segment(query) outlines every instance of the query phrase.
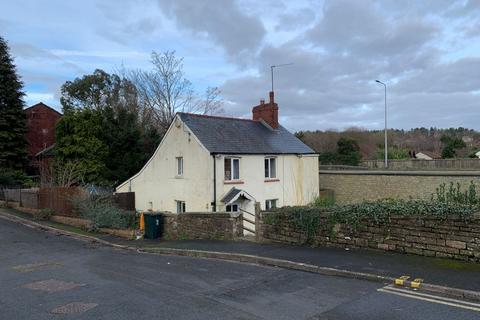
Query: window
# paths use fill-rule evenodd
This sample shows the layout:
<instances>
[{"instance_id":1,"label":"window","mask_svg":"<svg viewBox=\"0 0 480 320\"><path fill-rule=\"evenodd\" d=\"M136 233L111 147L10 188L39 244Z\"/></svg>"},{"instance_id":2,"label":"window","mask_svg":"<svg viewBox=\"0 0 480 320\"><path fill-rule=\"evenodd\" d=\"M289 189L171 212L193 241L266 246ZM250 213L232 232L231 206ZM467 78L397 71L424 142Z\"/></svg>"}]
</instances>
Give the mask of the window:
<instances>
[{"instance_id":1,"label":"window","mask_svg":"<svg viewBox=\"0 0 480 320\"><path fill-rule=\"evenodd\" d=\"M277 199L272 199L270 200L266 200L265 203L265 210L269 210L277 207Z\"/></svg>"},{"instance_id":2,"label":"window","mask_svg":"<svg viewBox=\"0 0 480 320\"><path fill-rule=\"evenodd\" d=\"M270 179L276 178L276 158L265 158L265 178Z\"/></svg>"},{"instance_id":3,"label":"window","mask_svg":"<svg viewBox=\"0 0 480 320\"><path fill-rule=\"evenodd\" d=\"M225 179L226 181L233 180L239 180L239 160L241 159L235 158L225 158L224 163L224 167Z\"/></svg>"},{"instance_id":4,"label":"window","mask_svg":"<svg viewBox=\"0 0 480 320\"><path fill-rule=\"evenodd\" d=\"M183 157L176 157L176 175L179 176L183 176Z\"/></svg>"},{"instance_id":5,"label":"window","mask_svg":"<svg viewBox=\"0 0 480 320\"><path fill-rule=\"evenodd\" d=\"M233 204L231 205L227 205L226 208L226 212L238 212L238 206L237 204Z\"/></svg>"},{"instance_id":6,"label":"window","mask_svg":"<svg viewBox=\"0 0 480 320\"><path fill-rule=\"evenodd\" d=\"M186 205L184 201L175 201L176 203L177 213L182 213L186 212Z\"/></svg>"}]
</instances>

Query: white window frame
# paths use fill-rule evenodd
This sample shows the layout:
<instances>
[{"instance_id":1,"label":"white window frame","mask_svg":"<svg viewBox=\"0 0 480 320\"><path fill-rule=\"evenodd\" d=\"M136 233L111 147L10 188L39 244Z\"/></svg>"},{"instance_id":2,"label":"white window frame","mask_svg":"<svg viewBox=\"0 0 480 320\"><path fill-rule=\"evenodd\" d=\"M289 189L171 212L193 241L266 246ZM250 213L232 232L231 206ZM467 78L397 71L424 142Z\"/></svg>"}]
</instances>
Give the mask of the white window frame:
<instances>
[{"instance_id":1,"label":"white window frame","mask_svg":"<svg viewBox=\"0 0 480 320\"><path fill-rule=\"evenodd\" d=\"M240 158L238 157L225 157L224 162L224 177L225 181L236 181L240 180ZM225 163L226 161L230 161L230 179L227 179L225 167ZM236 178L234 175L235 170L234 169L234 164L236 160L238 163L238 175Z\"/></svg>"},{"instance_id":2,"label":"white window frame","mask_svg":"<svg viewBox=\"0 0 480 320\"><path fill-rule=\"evenodd\" d=\"M234 204L236 203L232 204L226 205L226 212L237 212L239 211L239 207L238 204Z\"/></svg>"},{"instance_id":3,"label":"white window frame","mask_svg":"<svg viewBox=\"0 0 480 320\"><path fill-rule=\"evenodd\" d=\"M184 164L183 157L176 157L175 160L176 160L175 164L176 168L176 176L179 177L183 177L184 171Z\"/></svg>"},{"instance_id":4,"label":"white window frame","mask_svg":"<svg viewBox=\"0 0 480 320\"><path fill-rule=\"evenodd\" d=\"M264 160L264 171L265 179L276 179L277 177L276 172L277 174L277 166L276 157L266 157ZM275 164L274 165L274 171L272 175L272 160Z\"/></svg>"},{"instance_id":5,"label":"white window frame","mask_svg":"<svg viewBox=\"0 0 480 320\"><path fill-rule=\"evenodd\" d=\"M277 208L277 205L278 199L269 199L265 200L265 210L269 210L275 208Z\"/></svg>"},{"instance_id":6,"label":"white window frame","mask_svg":"<svg viewBox=\"0 0 480 320\"><path fill-rule=\"evenodd\" d=\"M176 205L176 210L177 214L181 213L185 213L186 211L186 205L185 201L179 200L177 200L175 201Z\"/></svg>"}]
</instances>

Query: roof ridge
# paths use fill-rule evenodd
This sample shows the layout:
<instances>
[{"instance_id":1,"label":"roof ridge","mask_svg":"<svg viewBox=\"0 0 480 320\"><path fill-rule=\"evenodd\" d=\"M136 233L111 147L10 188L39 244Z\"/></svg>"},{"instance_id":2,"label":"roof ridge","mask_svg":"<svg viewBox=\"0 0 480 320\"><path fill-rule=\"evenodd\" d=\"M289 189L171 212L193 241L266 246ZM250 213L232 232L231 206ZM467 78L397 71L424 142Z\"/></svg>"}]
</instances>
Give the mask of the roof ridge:
<instances>
[{"instance_id":1,"label":"roof ridge","mask_svg":"<svg viewBox=\"0 0 480 320\"><path fill-rule=\"evenodd\" d=\"M205 118L209 118L225 120L236 120L254 122L261 122L257 120L256 120L241 118L230 117L213 115L208 115L191 113L183 112L179 112L176 114L182 114L192 116Z\"/></svg>"},{"instance_id":2,"label":"roof ridge","mask_svg":"<svg viewBox=\"0 0 480 320\"><path fill-rule=\"evenodd\" d=\"M62 116L63 116L63 114L54 108L42 102L39 102L35 104L28 107L23 110L25 111L31 109L35 107L43 105L44 106L49 109L50 109Z\"/></svg>"}]
</instances>

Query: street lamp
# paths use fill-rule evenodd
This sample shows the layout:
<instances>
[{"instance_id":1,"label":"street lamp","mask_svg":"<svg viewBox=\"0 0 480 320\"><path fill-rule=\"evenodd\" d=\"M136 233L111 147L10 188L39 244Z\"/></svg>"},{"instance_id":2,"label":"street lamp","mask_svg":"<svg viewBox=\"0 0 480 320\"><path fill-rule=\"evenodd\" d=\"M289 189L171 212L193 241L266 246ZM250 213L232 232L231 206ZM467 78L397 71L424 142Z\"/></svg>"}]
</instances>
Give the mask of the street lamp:
<instances>
[{"instance_id":1,"label":"street lamp","mask_svg":"<svg viewBox=\"0 0 480 320\"><path fill-rule=\"evenodd\" d=\"M384 146L385 144L385 168L388 168L388 148L387 129L387 88L386 84L378 80L376 80L376 82L384 86L385 93L384 97L385 97L385 134L384 132L385 138L384 136L385 141Z\"/></svg>"}]
</instances>

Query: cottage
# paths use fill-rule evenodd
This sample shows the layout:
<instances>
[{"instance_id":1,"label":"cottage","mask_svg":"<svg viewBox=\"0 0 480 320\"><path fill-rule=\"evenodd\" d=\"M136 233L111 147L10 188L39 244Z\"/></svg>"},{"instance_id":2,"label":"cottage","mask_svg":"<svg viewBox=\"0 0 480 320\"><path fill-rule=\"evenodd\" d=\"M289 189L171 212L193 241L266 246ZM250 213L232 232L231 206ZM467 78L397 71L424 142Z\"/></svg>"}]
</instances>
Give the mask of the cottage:
<instances>
[{"instance_id":1,"label":"cottage","mask_svg":"<svg viewBox=\"0 0 480 320\"><path fill-rule=\"evenodd\" d=\"M319 195L318 155L314 151L278 123L278 105L274 101L274 94L270 91L270 100L267 104L262 100L259 105L253 108L253 119L244 119L181 113L176 115L163 139L152 157L138 173L117 187L116 192L134 191L137 210L169 211L174 213L207 211L214 212L243 212L254 213L254 202L259 202L262 209L292 205L306 205Z\"/></svg>"}]
</instances>

